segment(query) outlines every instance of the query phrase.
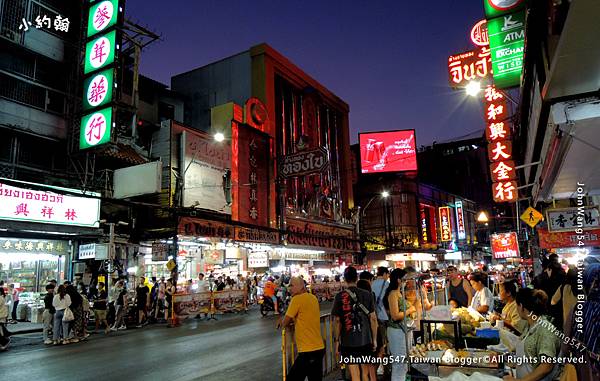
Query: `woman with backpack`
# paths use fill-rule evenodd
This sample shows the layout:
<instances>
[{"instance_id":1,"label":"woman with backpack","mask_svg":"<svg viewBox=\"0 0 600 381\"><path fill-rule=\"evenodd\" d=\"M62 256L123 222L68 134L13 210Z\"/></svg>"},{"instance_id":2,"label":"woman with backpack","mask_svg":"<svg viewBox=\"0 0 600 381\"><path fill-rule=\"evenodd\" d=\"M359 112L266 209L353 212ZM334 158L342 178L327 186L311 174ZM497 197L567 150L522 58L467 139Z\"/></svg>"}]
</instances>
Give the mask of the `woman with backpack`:
<instances>
[{"instance_id":1,"label":"woman with backpack","mask_svg":"<svg viewBox=\"0 0 600 381\"><path fill-rule=\"evenodd\" d=\"M405 320L415 316L417 312L415 305L407 305L404 301L401 291L402 278L406 275L406 271L402 269L394 269L390 274L390 282L384 297L384 305L387 311L389 318L387 332L389 352L393 356L391 381L404 381L408 371L407 365L402 359L408 357L407 338L409 344L411 341L410 332L405 331L407 325Z\"/></svg>"}]
</instances>

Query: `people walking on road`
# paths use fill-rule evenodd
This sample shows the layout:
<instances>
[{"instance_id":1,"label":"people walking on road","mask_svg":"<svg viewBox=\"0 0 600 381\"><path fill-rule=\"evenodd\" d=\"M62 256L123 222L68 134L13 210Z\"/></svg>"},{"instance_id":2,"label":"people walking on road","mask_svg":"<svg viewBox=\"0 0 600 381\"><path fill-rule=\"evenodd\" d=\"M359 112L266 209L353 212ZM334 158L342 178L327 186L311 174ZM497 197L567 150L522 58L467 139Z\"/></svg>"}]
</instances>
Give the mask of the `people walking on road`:
<instances>
[{"instance_id":1,"label":"people walking on road","mask_svg":"<svg viewBox=\"0 0 600 381\"><path fill-rule=\"evenodd\" d=\"M126 308L128 304L127 297L127 291L124 285L124 280L119 280L116 285L116 289L117 295L115 303L115 321L111 329L113 331L121 330L125 330L126 326L124 322L124 318L126 313Z\"/></svg>"},{"instance_id":2,"label":"people walking on road","mask_svg":"<svg viewBox=\"0 0 600 381\"><path fill-rule=\"evenodd\" d=\"M396 268L390 274L389 285L384 296L384 304L387 310L387 315L389 319L387 325L387 336L390 354L395 359L405 358L408 354L407 346L412 340L408 327L410 318L416 317L416 306L405 304L401 291L402 278L406 275L406 270ZM407 364L403 361L392 361L392 368L391 381L404 381L408 370Z\"/></svg>"},{"instance_id":3,"label":"people walking on road","mask_svg":"<svg viewBox=\"0 0 600 381\"><path fill-rule=\"evenodd\" d=\"M160 311L165 311L164 314L164 318L166 322L167 313L166 310L166 295L165 291L166 287L164 280L164 277L161 277L156 296L157 299L156 308L154 312L154 317L156 321L158 319L158 315Z\"/></svg>"},{"instance_id":4,"label":"people walking on road","mask_svg":"<svg viewBox=\"0 0 600 381\"><path fill-rule=\"evenodd\" d=\"M70 308L73 313L74 317L73 321L70 324L70 342L75 343L83 339L83 299L72 284L70 284L65 287L65 292L69 295L71 303Z\"/></svg>"},{"instance_id":5,"label":"people walking on road","mask_svg":"<svg viewBox=\"0 0 600 381\"><path fill-rule=\"evenodd\" d=\"M290 291L292 298L284 319L279 326L284 329L294 323L294 336L298 350L298 354L293 365L287 375L287 380L294 381L304 381L306 377L311 381L322 381L322 361L324 354L324 345L321 334L320 323L320 308L317 298L312 294L307 292L304 282L300 277L293 277L290 281Z\"/></svg>"},{"instance_id":6,"label":"people walking on road","mask_svg":"<svg viewBox=\"0 0 600 381\"><path fill-rule=\"evenodd\" d=\"M272 277L269 277L267 281L264 285L263 292L263 294L265 298L269 298L273 301L274 305L274 310L275 315L279 315L278 302L276 295L276 286Z\"/></svg>"},{"instance_id":7,"label":"people walking on road","mask_svg":"<svg viewBox=\"0 0 600 381\"><path fill-rule=\"evenodd\" d=\"M165 311L165 320L167 320L171 316L173 300L173 296L176 292L176 288L173 284L172 278L171 280L170 277L167 281L165 289L165 302L166 306Z\"/></svg>"},{"instance_id":8,"label":"people walking on road","mask_svg":"<svg viewBox=\"0 0 600 381\"><path fill-rule=\"evenodd\" d=\"M49 345L54 342L50 336L52 329L55 311L56 311L53 305L55 286L51 284L47 284L45 288L47 293L44 297L44 310L42 315L43 329L43 336L44 344Z\"/></svg>"},{"instance_id":9,"label":"people walking on road","mask_svg":"<svg viewBox=\"0 0 600 381\"><path fill-rule=\"evenodd\" d=\"M88 296L88 291L85 286L81 281L78 286L78 291L81 296L82 300L82 320L81 339L85 339L90 336L88 332L87 333L87 328L89 320L90 312L91 311Z\"/></svg>"},{"instance_id":10,"label":"people walking on road","mask_svg":"<svg viewBox=\"0 0 600 381\"><path fill-rule=\"evenodd\" d=\"M361 289L357 288L356 283L358 279L357 269L349 265L344 272L344 278L347 288L335 296L331 314L334 318L334 346L339 346L339 350L343 359L353 359L353 363L348 365L352 381L359 381L361 372L365 373L369 371L364 359L372 355L377 346L377 319L375 311L375 301L372 293Z\"/></svg>"},{"instance_id":11,"label":"people walking on road","mask_svg":"<svg viewBox=\"0 0 600 381\"><path fill-rule=\"evenodd\" d=\"M388 317L384 304L384 297L389 285L389 271L387 267L378 267L376 279L372 282L372 288L375 299L376 313L378 322L377 341L378 345L377 354L378 357L382 357L385 355L387 346L387 334L386 329ZM378 368L378 374L383 374L384 369L383 365Z\"/></svg>"},{"instance_id":12,"label":"people walking on road","mask_svg":"<svg viewBox=\"0 0 600 381\"><path fill-rule=\"evenodd\" d=\"M149 304L149 297L150 291L148 287L145 283L145 277L140 277L140 282L136 288L136 303L138 314L138 323L137 328L141 328L143 325L147 324L147 311Z\"/></svg>"},{"instance_id":13,"label":"people walking on road","mask_svg":"<svg viewBox=\"0 0 600 381\"><path fill-rule=\"evenodd\" d=\"M14 284L10 284L9 287L9 294L11 295L12 305L11 319L10 323L17 323L17 309L19 302L19 298L20 294L16 287L15 289Z\"/></svg>"},{"instance_id":14,"label":"people walking on road","mask_svg":"<svg viewBox=\"0 0 600 381\"><path fill-rule=\"evenodd\" d=\"M95 319L95 328L94 333L96 333L101 325L105 325L105 333L109 333L110 329L107 320L107 304L108 294L105 288L105 284L103 282L99 282L96 297L93 304Z\"/></svg>"},{"instance_id":15,"label":"people walking on road","mask_svg":"<svg viewBox=\"0 0 600 381\"><path fill-rule=\"evenodd\" d=\"M71 304L71 299L69 294L67 294L65 285L60 285L53 299L53 303L52 304L55 309L53 329L53 344L67 344L69 341L69 331L70 321L63 321L64 313L66 308L70 308Z\"/></svg>"},{"instance_id":16,"label":"people walking on road","mask_svg":"<svg viewBox=\"0 0 600 381\"><path fill-rule=\"evenodd\" d=\"M10 339L8 330L6 328L7 320L8 322L9 311L6 299L6 295L4 287L0 287L0 351L3 351L7 349L10 343Z\"/></svg>"}]
</instances>

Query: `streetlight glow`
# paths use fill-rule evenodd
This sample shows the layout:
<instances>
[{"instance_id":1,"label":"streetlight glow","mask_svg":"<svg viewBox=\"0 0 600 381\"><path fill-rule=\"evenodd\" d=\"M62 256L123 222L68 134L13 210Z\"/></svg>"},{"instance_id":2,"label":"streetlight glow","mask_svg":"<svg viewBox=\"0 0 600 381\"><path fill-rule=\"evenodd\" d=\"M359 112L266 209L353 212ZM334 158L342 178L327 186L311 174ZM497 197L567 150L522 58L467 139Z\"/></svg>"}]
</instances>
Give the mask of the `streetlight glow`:
<instances>
[{"instance_id":1,"label":"streetlight glow","mask_svg":"<svg viewBox=\"0 0 600 381\"><path fill-rule=\"evenodd\" d=\"M385 198L389 197L390 193L387 191L382 191L381 195L384 199Z\"/></svg>"},{"instance_id":2,"label":"streetlight glow","mask_svg":"<svg viewBox=\"0 0 600 381\"><path fill-rule=\"evenodd\" d=\"M215 132L214 138L217 142L221 142L224 141L225 137L223 133L219 132L217 132L216 134Z\"/></svg>"},{"instance_id":3,"label":"streetlight glow","mask_svg":"<svg viewBox=\"0 0 600 381\"><path fill-rule=\"evenodd\" d=\"M477 218L478 223L479 222L486 223L489 221L487 214L486 215L485 211L481 211Z\"/></svg>"},{"instance_id":4,"label":"streetlight glow","mask_svg":"<svg viewBox=\"0 0 600 381\"><path fill-rule=\"evenodd\" d=\"M475 81L470 81L465 88L466 93L470 96L475 97L476 97L481 90L481 87L479 82Z\"/></svg>"}]
</instances>

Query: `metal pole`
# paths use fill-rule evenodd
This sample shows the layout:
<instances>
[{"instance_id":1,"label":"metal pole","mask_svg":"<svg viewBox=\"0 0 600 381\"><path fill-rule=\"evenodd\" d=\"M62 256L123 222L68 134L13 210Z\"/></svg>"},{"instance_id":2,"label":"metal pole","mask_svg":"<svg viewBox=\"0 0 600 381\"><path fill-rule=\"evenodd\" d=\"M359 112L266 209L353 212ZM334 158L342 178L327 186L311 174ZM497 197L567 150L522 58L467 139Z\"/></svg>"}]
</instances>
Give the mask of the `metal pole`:
<instances>
[{"instance_id":1,"label":"metal pole","mask_svg":"<svg viewBox=\"0 0 600 381\"><path fill-rule=\"evenodd\" d=\"M112 269L112 265L114 256L114 229L115 223L108 223L109 227L109 238L108 261L106 287L107 291L110 295L111 279L111 272L108 270Z\"/></svg>"}]
</instances>

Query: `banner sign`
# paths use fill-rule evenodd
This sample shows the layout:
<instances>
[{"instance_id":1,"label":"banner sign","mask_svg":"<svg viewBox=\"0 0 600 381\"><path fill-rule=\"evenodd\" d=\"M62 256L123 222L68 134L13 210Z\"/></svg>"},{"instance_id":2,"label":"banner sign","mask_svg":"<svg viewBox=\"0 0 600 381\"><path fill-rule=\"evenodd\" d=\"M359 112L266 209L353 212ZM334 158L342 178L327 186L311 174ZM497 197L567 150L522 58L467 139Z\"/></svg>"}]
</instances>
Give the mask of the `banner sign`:
<instances>
[{"instance_id":1,"label":"banner sign","mask_svg":"<svg viewBox=\"0 0 600 381\"><path fill-rule=\"evenodd\" d=\"M96 198L65 195L51 191L41 191L17 187L3 183L0 178L0 219L17 221L92 227L99 227L100 205L100 199ZM73 192L83 193L77 190L55 187L48 187L49 189L62 190ZM91 196L100 196L94 192Z\"/></svg>"},{"instance_id":2,"label":"banner sign","mask_svg":"<svg viewBox=\"0 0 600 381\"><path fill-rule=\"evenodd\" d=\"M173 122L172 135L173 141L180 140L180 156L184 164L180 170L180 175L184 178L183 201L183 207L196 207L210 210L225 214L231 214L231 204L227 201L224 177L232 166L231 161L231 146L226 142L216 142L213 137L206 133L195 131ZM244 184L249 183L245 179Z\"/></svg>"},{"instance_id":3,"label":"banner sign","mask_svg":"<svg viewBox=\"0 0 600 381\"><path fill-rule=\"evenodd\" d=\"M440 224L441 234L441 242L448 241L452 241L452 232L450 218L450 208L446 206L446 207L438 207Z\"/></svg>"},{"instance_id":4,"label":"banner sign","mask_svg":"<svg viewBox=\"0 0 600 381\"><path fill-rule=\"evenodd\" d=\"M574 231L579 228L584 229L596 229L600 227L600 213L598 207L594 206L582 207L576 208L550 209L546 212L548 224L548 230L552 232L559 231Z\"/></svg>"},{"instance_id":5,"label":"banner sign","mask_svg":"<svg viewBox=\"0 0 600 381\"><path fill-rule=\"evenodd\" d=\"M484 19L476 23L473 27L470 33L470 36L473 43L478 46L487 47L489 44L489 39L487 27L487 20Z\"/></svg>"},{"instance_id":6,"label":"banner sign","mask_svg":"<svg viewBox=\"0 0 600 381\"><path fill-rule=\"evenodd\" d=\"M181 217L178 226L178 234L183 235L204 237L227 238L233 238L234 232L233 226L220 222L188 217Z\"/></svg>"},{"instance_id":7,"label":"banner sign","mask_svg":"<svg viewBox=\"0 0 600 381\"><path fill-rule=\"evenodd\" d=\"M359 133L361 172L364 173L397 172L408 171L416 171L418 167L417 159L415 130L399 130L395 131Z\"/></svg>"},{"instance_id":8,"label":"banner sign","mask_svg":"<svg viewBox=\"0 0 600 381\"><path fill-rule=\"evenodd\" d=\"M506 258L519 257L519 249L517 236L516 232L508 232L510 233L491 234L491 245L492 251L494 258L499 259Z\"/></svg>"},{"instance_id":9,"label":"banner sign","mask_svg":"<svg viewBox=\"0 0 600 381\"><path fill-rule=\"evenodd\" d=\"M116 31L113 31L94 39L86 44L84 68L84 75L94 71L105 67L114 63L117 47Z\"/></svg>"},{"instance_id":10,"label":"banner sign","mask_svg":"<svg viewBox=\"0 0 600 381\"><path fill-rule=\"evenodd\" d=\"M63 255L68 255L70 247L68 241L48 240L26 239L0 238L0 253L23 253L40 254Z\"/></svg>"},{"instance_id":11,"label":"banner sign","mask_svg":"<svg viewBox=\"0 0 600 381\"><path fill-rule=\"evenodd\" d=\"M96 4L90 6L88 17L87 36L91 37L99 33L104 31L113 26L117 23L119 12L119 0L108 0L106 1L102 1Z\"/></svg>"},{"instance_id":12,"label":"banner sign","mask_svg":"<svg viewBox=\"0 0 600 381\"><path fill-rule=\"evenodd\" d=\"M455 88L465 87L470 82L474 80L479 80L487 78L492 73L492 68L491 55L489 47L484 47L477 49L453 55L448 57L448 75L450 87Z\"/></svg>"},{"instance_id":13,"label":"banner sign","mask_svg":"<svg viewBox=\"0 0 600 381\"><path fill-rule=\"evenodd\" d=\"M251 242L263 243L272 244L279 244L279 231L270 231L257 228L253 228L241 227L236 226L234 229L234 238L236 241Z\"/></svg>"},{"instance_id":14,"label":"banner sign","mask_svg":"<svg viewBox=\"0 0 600 381\"><path fill-rule=\"evenodd\" d=\"M258 268L269 267L269 262L268 253L266 252L252 252L248 254L248 267L251 268Z\"/></svg>"},{"instance_id":15,"label":"banner sign","mask_svg":"<svg viewBox=\"0 0 600 381\"><path fill-rule=\"evenodd\" d=\"M109 142L111 138L113 123L112 114L113 116L112 108L106 108L84 116L82 117L80 127L80 133L79 148L84 149L94 147Z\"/></svg>"},{"instance_id":16,"label":"banner sign","mask_svg":"<svg viewBox=\"0 0 600 381\"><path fill-rule=\"evenodd\" d=\"M179 294L173 294L173 313L180 319L185 319L191 316L193 317L199 314L209 314L211 309L212 293L210 292L203 292L201 293Z\"/></svg>"},{"instance_id":17,"label":"banner sign","mask_svg":"<svg viewBox=\"0 0 600 381\"><path fill-rule=\"evenodd\" d=\"M152 257L152 261L166 261L168 260L169 250L169 246L167 243L153 242L152 245L151 253Z\"/></svg>"},{"instance_id":18,"label":"banner sign","mask_svg":"<svg viewBox=\"0 0 600 381\"><path fill-rule=\"evenodd\" d=\"M490 44L492 64L493 76L495 86L500 89L519 86L523 63L525 39L525 10L520 12L509 14L493 19L488 20L488 29Z\"/></svg>"},{"instance_id":19,"label":"banner sign","mask_svg":"<svg viewBox=\"0 0 600 381\"><path fill-rule=\"evenodd\" d=\"M230 290L213 292L212 294L214 310L219 313L232 312L240 312L246 310L246 304L247 292L245 288L241 290Z\"/></svg>"},{"instance_id":20,"label":"banner sign","mask_svg":"<svg viewBox=\"0 0 600 381\"><path fill-rule=\"evenodd\" d=\"M81 260L88 259L92 259L101 260L108 259L108 248L107 244L101 244L93 243L91 244L85 244L79 246L79 254L78 258Z\"/></svg>"},{"instance_id":21,"label":"banner sign","mask_svg":"<svg viewBox=\"0 0 600 381\"><path fill-rule=\"evenodd\" d=\"M462 201L457 201L455 204L456 214L458 239L461 240L466 239L466 232L464 220L463 206Z\"/></svg>"},{"instance_id":22,"label":"banner sign","mask_svg":"<svg viewBox=\"0 0 600 381\"><path fill-rule=\"evenodd\" d=\"M550 232L546 229L538 228L539 240L540 248L546 249L561 248L587 247L600 246L600 229L588 230L582 232L582 234L578 234L574 231L568 232Z\"/></svg>"},{"instance_id":23,"label":"banner sign","mask_svg":"<svg viewBox=\"0 0 600 381\"><path fill-rule=\"evenodd\" d=\"M318 224L310 222L306 222L294 219L286 219L287 229L288 243L294 245L308 246L331 249L342 251L347 251L356 252L360 251L359 241L353 238L354 231L351 229L345 229L338 227Z\"/></svg>"},{"instance_id":24,"label":"banner sign","mask_svg":"<svg viewBox=\"0 0 600 381\"><path fill-rule=\"evenodd\" d=\"M100 107L110 103L113 99L113 89L116 85L114 81L114 69L108 69L92 75L84 80L83 91L83 109L88 110L96 107Z\"/></svg>"},{"instance_id":25,"label":"banner sign","mask_svg":"<svg viewBox=\"0 0 600 381\"><path fill-rule=\"evenodd\" d=\"M328 153L326 149L322 147L308 150L284 156L280 162L279 171L280 176L284 178L300 177L305 175L319 173L325 170L329 164L328 159Z\"/></svg>"}]
</instances>

